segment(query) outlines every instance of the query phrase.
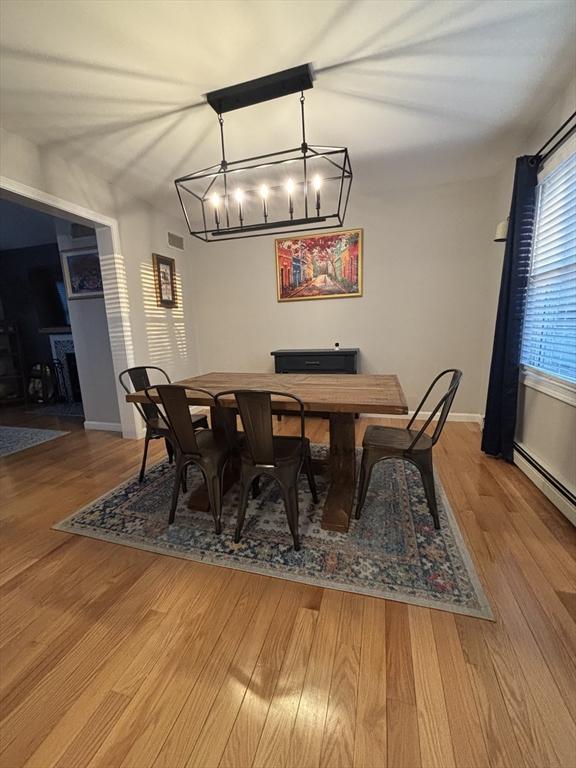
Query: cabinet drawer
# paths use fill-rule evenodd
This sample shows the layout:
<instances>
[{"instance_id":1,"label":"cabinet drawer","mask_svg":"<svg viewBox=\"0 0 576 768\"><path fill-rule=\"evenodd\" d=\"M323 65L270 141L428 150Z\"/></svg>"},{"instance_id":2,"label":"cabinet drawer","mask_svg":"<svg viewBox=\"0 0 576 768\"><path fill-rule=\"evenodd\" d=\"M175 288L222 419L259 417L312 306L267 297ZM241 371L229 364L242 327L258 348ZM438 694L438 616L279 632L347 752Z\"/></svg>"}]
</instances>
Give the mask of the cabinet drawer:
<instances>
[{"instance_id":1,"label":"cabinet drawer","mask_svg":"<svg viewBox=\"0 0 576 768\"><path fill-rule=\"evenodd\" d=\"M276 371L282 373L305 373L309 372L322 373L355 373L355 363L354 356L343 354L335 353L328 355L316 355L312 353L310 354L304 354L280 356L276 356Z\"/></svg>"}]
</instances>

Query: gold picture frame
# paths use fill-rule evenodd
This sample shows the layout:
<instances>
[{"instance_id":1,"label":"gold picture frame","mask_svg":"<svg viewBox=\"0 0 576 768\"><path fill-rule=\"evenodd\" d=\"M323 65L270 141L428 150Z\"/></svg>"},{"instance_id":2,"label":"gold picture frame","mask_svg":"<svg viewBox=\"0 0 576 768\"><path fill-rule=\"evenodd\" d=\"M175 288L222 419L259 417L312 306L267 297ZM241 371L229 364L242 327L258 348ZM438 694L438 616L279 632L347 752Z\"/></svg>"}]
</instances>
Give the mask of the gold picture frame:
<instances>
[{"instance_id":1,"label":"gold picture frame","mask_svg":"<svg viewBox=\"0 0 576 768\"><path fill-rule=\"evenodd\" d=\"M363 296L363 229L350 229L298 235L275 239L276 285L278 302L359 297Z\"/></svg>"}]
</instances>

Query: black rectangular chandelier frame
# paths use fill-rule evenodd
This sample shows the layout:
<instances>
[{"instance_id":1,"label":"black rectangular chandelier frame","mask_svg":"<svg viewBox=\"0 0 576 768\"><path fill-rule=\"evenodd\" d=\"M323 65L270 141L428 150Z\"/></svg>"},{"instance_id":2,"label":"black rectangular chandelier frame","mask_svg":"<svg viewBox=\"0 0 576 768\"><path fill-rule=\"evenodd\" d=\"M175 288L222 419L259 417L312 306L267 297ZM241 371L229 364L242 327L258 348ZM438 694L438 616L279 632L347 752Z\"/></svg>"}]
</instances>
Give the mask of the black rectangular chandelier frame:
<instances>
[{"instance_id":1,"label":"black rectangular chandelier frame","mask_svg":"<svg viewBox=\"0 0 576 768\"><path fill-rule=\"evenodd\" d=\"M207 100L217 113L220 127L222 162L176 179L175 186L190 234L206 242L211 242L269 235L272 229L277 235L343 227L353 175L347 148L310 145L306 141L303 91L313 85L311 68L308 64L207 94ZM230 161L226 159L225 151L222 113L273 99L300 91L302 141L299 147ZM241 202L236 206L230 201L230 182L244 171L251 171L272 166L281 166L300 163L302 181L294 184L294 193L289 195L289 217L271 220L265 196L262 201L262 214L257 222L244 224ZM319 186L310 201L309 163L323 161L331 172L321 180L338 184L337 204L327 210L321 210ZM210 196L220 187L223 191L221 197L223 208L222 212L209 209ZM194 228L188 208L190 204L200 206L202 226ZM275 193L282 189L282 184L271 184L265 191ZM304 215L294 217L294 204L300 202ZM242 191L250 198L258 194L256 188ZM200 191L190 188L193 183L203 187Z\"/></svg>"}]
</instances>

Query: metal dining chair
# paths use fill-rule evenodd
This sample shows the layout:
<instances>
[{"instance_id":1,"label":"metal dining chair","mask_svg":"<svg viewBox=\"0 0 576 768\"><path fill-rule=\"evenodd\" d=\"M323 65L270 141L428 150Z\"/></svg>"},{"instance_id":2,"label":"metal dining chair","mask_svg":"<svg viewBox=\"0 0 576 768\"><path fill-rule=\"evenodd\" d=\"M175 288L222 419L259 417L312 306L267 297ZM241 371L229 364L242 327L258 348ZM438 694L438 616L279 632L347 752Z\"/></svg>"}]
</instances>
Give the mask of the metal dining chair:
<instances>
[{"instance_id":1,"label":"metal dining chair","mask_svg":"<svg viewBox=\"0 0 576 768\"><path fill-rule=\"evenodd\" d=\"M159 410L155 403L133 403L146 424L146 429L143 458L138 481L143 482L145 473L149 440L164 439L169 460L172 464L174 451L171 444L169 431L164 422L160 417ZM127 394L144 390L151 385L149 372L154 371L158 372L163 376L166 383L170 383L170 378L164 370L156 366L137 366L122 371L119 375L119 382ZM192 416L194 428L208 428L208 422L206 416L201 414L196 414Z\"/></svg>"},{"instance_id":2,"label":"metal dining chair","mask_svg":"<svg viewBox=\"0 0 576 768\"><path fill-rule=\"evenodd\" d=\"M441 434L462 377L462 371L455 369L447 369L436 376L420 403L406 428L401 428L372 425L367 428L363 440L363 448L356 513L358 519L365 501L373 468L377 462L388 459L400 459L413 463L418 469L421 476L430 512L436 529L440 528L434 482L432 451ZM440 380L449 375L451 376L448 388L442 396L422 427L417 432L412 426L435 386ZM439 418L432 435L427 435L426 430L439 412Z\"/></svg>"},{"instance_id":3,"label":"metal dining chair","mask_svg":"<svg viewBox=\"0 0 576 768\"><path fill-rule=\"evenodd\" d=\"M296 551L300 549L298 526L299 511L298 506L298 481L301 470L305 470L314 504L318 501L317 492L312 467L310 441L305 435L304 403L299 398L289 393L264 390L231 390L218 393L214 399L219 407L223 398L234 396L237 404L244 432L240 445L241 469L240 495L235 534L235 543L240 541L249 494L255 480L263 475L273 478L281 488L289 527ZM297 404L296 412L300 417L300 436L274 436L272 423L273 395L292 400Z\"/></svg>"},{"instance_id":4,"label":"metal dining chair","mask_svg":"<svg viewBox=\"0 0 576 768\"><path fill-rule=\"evenodd\" d=\"M210 429L196 429L193 417L189 409L188 393L201 393L208 396L213 403L213 395L206 390L173 384L163 384L146 388L145 392L151 404L155 393L158 397L162 407L157 409L160 417L169 431L175 455L176 470L169 521L170 525L174 521L180 486L185 490L185 475L188 465L194 464L201 470L206 483L211 510L214 520L216 534L221 534L221 516L224 470L230 451L225 435L220 436Z\"/></svg>"}]
</instances>

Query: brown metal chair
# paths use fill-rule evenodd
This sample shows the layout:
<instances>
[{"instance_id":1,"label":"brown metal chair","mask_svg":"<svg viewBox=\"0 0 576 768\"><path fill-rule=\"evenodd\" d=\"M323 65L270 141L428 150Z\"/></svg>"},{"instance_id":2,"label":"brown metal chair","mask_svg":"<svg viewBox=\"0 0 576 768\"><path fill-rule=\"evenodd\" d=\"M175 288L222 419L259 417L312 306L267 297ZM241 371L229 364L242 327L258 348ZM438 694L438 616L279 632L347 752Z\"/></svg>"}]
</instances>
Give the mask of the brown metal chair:
<instances>
[{"instance_id":1,"label":"brown metal chair","mask_svg":"<svg viewBox=\"0 0 576 768\"><path fill-rule=\"evenodd\" d=\"M221 438L210 429L196 429L187 396L189 392L200 392L212 399L212 394L206 390L171 384L164 384L146 388L145 393L152 404L152 392L159 397L162 408L157 408L159 414L170 434L169 439L175 451L176 471L169 521L170 525L174 521L180 487L186 490L185 478L186 470L189 464L194 464L199 467L205 479L212 513L214 520L216 535L221 533L222 486L224 470L229 454L229 449L225 437Z\"/></svg>"},{"instance_id":2,"label":"brown metal chair","mask_svg":"<svg viewBox=\"0 0 576 768\"><path fill-rule=\"evenodd\" d=\"M448 369L438 375L428 389L406 428L398 428L373 425L368 427L364 436L356 515L358 520L365 501L374 465L383 460L395 458L411 462L419 469L429 507L436 529L440 528L434 482L432 451L443 429L463 373L456 369ZM411 429L423 406L438 381L451 373L450 385L420 430ZM432 435L427 435L426 430L438 412L440 412L438 422Z\"/></svg>"},{"instance_id":3,"label":"brown metal chair","mask_svg":"<svg viewBox=\"0 0 576 768\"><path fill-rule=\"evenodd\" d=\"M254 481L263 475L273 478L279 485L283 495L288 523L293 538L295 551L300 549L298 530L298 481L301 468L305 469L314 503L318 502L318 498L312 468L310 443L305 434L304 404L298 397L283 392L252 390L231 390L219 393L215 397L216 404L221 406L221 400L226 397L235 396L244 431L244 437L240 445L241 467L240 497L235 535L235 542L239 542L244 521L250 489L254 487ZM297 403L300 417L300 436L274 436L272 422L272 395L293 400Z\"/></svg>"},{"instance_id":4,"label":"brown metal chair","mask_svg":"<svg viewBox=\"0 0 576 768\"><path fill-rule=\"evenodd\" d=\"M172 464L174 452L169 439L169 431L159 414L156 404L152 403L133 403L146 424L146 429L143 458L139 478L140 483L144 479L149 441L155 439L164 439L169 460ZM154 371L160 372L167 383L170 383L170 378L164 370L155 366L137 366L122 371L119 375L120 384L128 394L148 388L151 384L149 372ZM199 413L192 416L194 428L208 428L207 417Z\"/></svg>"}]
</instances>

